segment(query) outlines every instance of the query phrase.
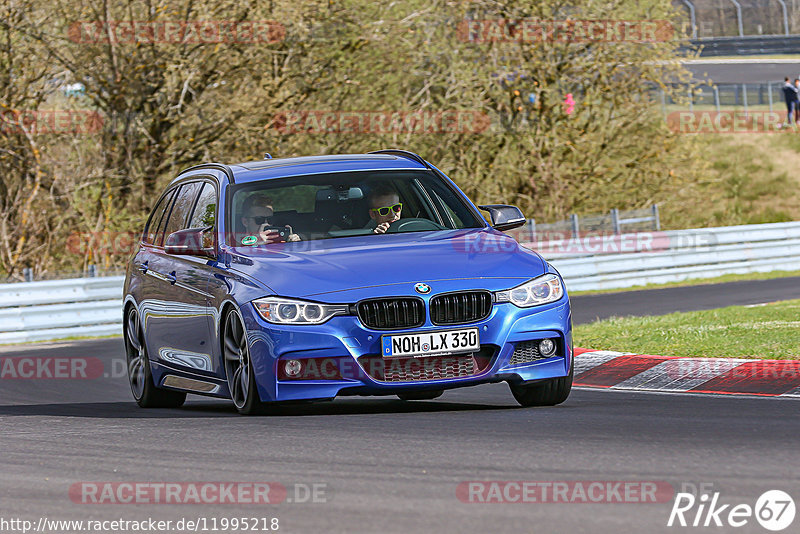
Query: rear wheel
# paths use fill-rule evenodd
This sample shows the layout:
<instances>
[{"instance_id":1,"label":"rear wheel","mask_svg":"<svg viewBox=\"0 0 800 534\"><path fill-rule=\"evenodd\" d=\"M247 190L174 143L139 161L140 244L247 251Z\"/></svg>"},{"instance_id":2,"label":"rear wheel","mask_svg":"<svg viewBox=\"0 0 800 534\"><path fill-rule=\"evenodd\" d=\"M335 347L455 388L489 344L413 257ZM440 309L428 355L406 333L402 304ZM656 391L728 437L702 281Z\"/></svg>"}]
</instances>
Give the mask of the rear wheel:
<instances>
[{"instance_id":1,"label":"rear wheel","mask_svg":"<svg viewBox=\"0 0 800 534\"><path fill-rule=\"evenodd\" d=\"M551 406L559 404L565 401L568 397L571 391L573 376L573 371L571 367L569 374L566 377L556 378L530 385L517 385L509 383L509 386L514 397L520 405L528 407L533 406Z\"/></svg>"},{"instance_id":2,"label":"rear wheel","mask_svg":"<svg viewBox=\"0 0 800 534\"><path fill-rule=\"evenodd\" d=\"M237 410L242 414L247 415L262 413L265 409L265 404L261 402L258 396L252 364L245 330L241 319L236 311L231 310L226 317L224 324L223 337L223 348L226 376L231 397Z\"/></svg>"},{"instance_id":3,"label":"rear wheel","mask_svg":"<svg viewBox=\"0 0 800 534\"><path fill-rule=\"evenodd\" d=\"M443 394L444 390L435 390L433 391L421 391L401 393L397 395L400 399L405 401L418 400L431 400L439 397Z\"/></svg>"},{"instance_id":4,"label":"rear wheel","mask_svg":"<svg viewBox=\"0 0 800 534\"><path fill-rule=\"evenodd\" d=\"M176 408L181 406L185 401L187 393L166 390L157 388L154 384L145 347L144 338L137 312L132 306L127 312L126 321L125 341L129 381L134 398L139 406L143 408Z\"/></svg>"}]
</instances>

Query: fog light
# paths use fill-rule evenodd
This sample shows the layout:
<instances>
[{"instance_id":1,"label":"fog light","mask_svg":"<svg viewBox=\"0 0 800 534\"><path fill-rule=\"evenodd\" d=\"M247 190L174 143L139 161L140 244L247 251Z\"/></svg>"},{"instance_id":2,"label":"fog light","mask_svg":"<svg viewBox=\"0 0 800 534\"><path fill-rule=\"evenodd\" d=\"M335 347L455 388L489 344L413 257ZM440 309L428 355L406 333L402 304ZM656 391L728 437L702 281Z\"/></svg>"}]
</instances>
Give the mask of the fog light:
<instances>
[{"instance_id":1,"label":"fog light","mask_svg":"<svg viewBox=\"0 0 800 534\"><path fill-rule=\"evenodd\" d=\"M555 353L556 345L552 339L544 339L539 342L539 351L542 356L550 356Z\"/></svg>"},{"instance_id":2,"label":"fog light","mask_svg":"<svg viewBox=\"0 0 800 534\"><path fill-rule=\"evenodd\" d=\"M302 370L302 363L297 360L288 360L285 364L284 370L287 376L291 377L295 377L299 376Z\"/></svg>"}]
</instances>

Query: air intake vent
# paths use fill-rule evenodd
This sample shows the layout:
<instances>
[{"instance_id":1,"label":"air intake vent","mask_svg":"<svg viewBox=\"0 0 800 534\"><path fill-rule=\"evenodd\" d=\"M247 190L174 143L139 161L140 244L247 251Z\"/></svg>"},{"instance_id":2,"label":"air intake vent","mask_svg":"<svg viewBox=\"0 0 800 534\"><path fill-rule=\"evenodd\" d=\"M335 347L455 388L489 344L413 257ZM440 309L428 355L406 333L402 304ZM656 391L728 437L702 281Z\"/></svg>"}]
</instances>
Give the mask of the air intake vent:
<instances>
[{"instance_id":1,"label":"air intake vent","mask_svg":"<svg viewBox=\"0 0 800 534\"><path fill-rule=\"evenodd\" d=\"M540 354L538 347L540 340L536 340L532 341L524 341L516 344L514 351L509 361L509 365L518 365L552 357L558 354L558 350L556 353L549 356L544 356Z\"/></svg>"},{"instance_id":2,"label":"air intake vent","mask_svg":"<svg viewBox=\"0 0 800 534\"><path fill-rule=\"evenodd\" d=\"M492 359L496 355L498 348L493 345L483 345L480 351L472 353L422 357L418 358L392 358L386 359L379 355L364 355L358 359L360 365L373 379L383 382L413 382L437 380L457 379L481 374L491 366Z\"/></svg>"},{"instance_id":3,"label":"air intake vent","mask_svg":"<svg viewBox=\"0 0 800 534\"><path fill-rule=\"evenodd\" d=\"M421 326L425 320L425 313L424 304L421 299L413 297L399 298L389 298L373 299L362 301L357 304L357 312L360 320L366 327L383 330L408 328Z\"/></svg>"},{"instance_id":4,"label":"air intake vent","mask_svg":"<svg viewBox=\"0 0 800 534\"><path fill-rule=\"evenodd\" d=\"M431 321L438 325L449 325L467 323L478 321L488 317L492 308L492 298L490 293L483 291L464 292L443 294L433 297L430 302Z\"/></svg>"}]
</instances>

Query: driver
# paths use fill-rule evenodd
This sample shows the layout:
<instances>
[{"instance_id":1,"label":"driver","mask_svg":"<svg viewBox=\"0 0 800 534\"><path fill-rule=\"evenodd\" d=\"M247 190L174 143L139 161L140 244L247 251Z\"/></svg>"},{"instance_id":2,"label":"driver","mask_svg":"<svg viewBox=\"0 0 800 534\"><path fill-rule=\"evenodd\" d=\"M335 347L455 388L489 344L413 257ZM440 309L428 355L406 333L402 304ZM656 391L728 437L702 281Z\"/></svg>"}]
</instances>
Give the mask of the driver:
<instances>
[{"instance_id":1,"label":"driver","mask_svg":"<svg viewBox=\"0 0 800 534\"><path fill-rule=\"evenodd\" d=\"M266 244L282 242L279 233L274 230L264 230L265 227L270 226L269 219L273 217L274 213L272 200L265 194L257 193L246 198L243 204L241 221L245 229L245 237L256 236L258 240L257 244ZM291 233L287 236L286 241L300 241L300 237L295 233ZM287 224L286 229L291 229Z\"/></svg>"},{"instance_id":2,"label":"driver","mask_svg":"<svg viewBox=\"0 0 800 534\"><path fill-rule=\"evenodd\" d=\"M399 195L394 188L387 184L379 184L370 191L367 200L369 208L369 213L371 220L367 226L373 228L373 232L377 234L385 233L391 224L401 218L402 204L399 199Z\"/></svg>"}]
</instances>

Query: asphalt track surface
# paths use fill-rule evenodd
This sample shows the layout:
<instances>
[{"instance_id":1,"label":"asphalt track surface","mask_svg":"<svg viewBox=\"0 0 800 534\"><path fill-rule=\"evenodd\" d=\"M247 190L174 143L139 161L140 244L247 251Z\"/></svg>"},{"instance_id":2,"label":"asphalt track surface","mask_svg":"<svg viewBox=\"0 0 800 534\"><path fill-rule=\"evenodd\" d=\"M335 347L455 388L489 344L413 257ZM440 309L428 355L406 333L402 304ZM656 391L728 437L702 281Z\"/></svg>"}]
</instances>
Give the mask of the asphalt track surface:
<instances>
[{"instance_id":1,"label":"asphalt track surface","mask_svg":"<svg viewBox=\"0 0 800 534\"><path fill-rule=\"evenodd\" d=\"M793 79L800 76L800 59L768 60L770 59L758 60L747 59L739 60L716 60L710 58L697 61L690 61L685 63L686 68L691 72L694 80L700 82L709 80L716 84L727 83L783 83L784 77L789 77ZM775 104L782 104L781 100Z\"/></svg>"},{"instance_id":2,"label":"asphalt track surface","mask_svg":"<svg viewBox=\"0 0 800 534\"><path fill-rule=\"evenodd\" d=\"M589 295L572 296L573 324L580 324L614 316L635 315L633 316L662 315L670 313L712 309L737 305L748 305L800 298L800 277L787 277L767 280L758 280L722 283L637 291L631 291Z\"/></svg>"},{"instance_id":3,"label":"asphalt track surface","mask_svg":"<svg viewBox=\"0 0 800 534\"><path fill-rule=\"evenodd\" d=\"M162 520L245 517L279 518L281 532L666 532L672 501L650 504L527 503L507 504L464 503L456 497L457 484L467 481L508 480L539 481L664 481L678 491L683 487L713 485L723 503L754 503L766 490L781 489L800 500L796 447L800 426L797 400L789 399L639 393L576 388L565 404L549 408L518 408L504 383L451 391L434 401L403 402L393 398L347 398L328 403L290 406L268 417L240 417L230 403L190 396L184 408L173 410L141 410L132 402L126 378L114 372L122 358L122 340L114 339L3 348L0 356L93 356L101 359L111 376L90 380L0 380L0 518ZM325 484L326 502L266 505L89 505L72 502L68 490L74 483L85 482L278 482L291 489L294 484ZM686 288L673 288L654 299L654 293L581 297L573 299L577 319L599 314L597 306L619 306L633 313L642 305L652 313L671 311L668 298L678 298ZM697 307L764 299L765 286L742 281L717 290L690 288ZM765 532L753 519L737 532ZM778 294L784 299L792 285L784 278ZM681 309L691 305L682 301L671 306Z\"/></svg>"}]
</instances>

